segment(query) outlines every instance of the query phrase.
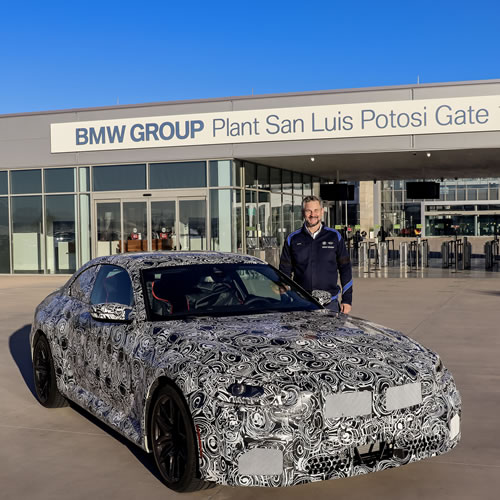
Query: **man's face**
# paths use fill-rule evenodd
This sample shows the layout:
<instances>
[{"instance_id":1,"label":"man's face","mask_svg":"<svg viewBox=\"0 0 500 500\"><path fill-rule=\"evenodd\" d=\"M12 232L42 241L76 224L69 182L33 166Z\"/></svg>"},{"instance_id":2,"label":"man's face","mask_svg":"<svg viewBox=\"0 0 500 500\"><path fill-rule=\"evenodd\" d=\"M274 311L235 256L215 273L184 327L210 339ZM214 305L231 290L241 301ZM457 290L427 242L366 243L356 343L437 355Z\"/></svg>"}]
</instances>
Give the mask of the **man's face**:
<instances>
[{"instance_id":1,"label":"man's face","mask_svg":"<svg viewBox=\"0 0 500 500\"><path fill-rule=\"evenodd\" d=\"M304 217L306 224L306 226L310 228L314 228L320 224L322 219L323 211L321 206L318 201L309 201L304 206Z\"/></svg>"}]
</instances>

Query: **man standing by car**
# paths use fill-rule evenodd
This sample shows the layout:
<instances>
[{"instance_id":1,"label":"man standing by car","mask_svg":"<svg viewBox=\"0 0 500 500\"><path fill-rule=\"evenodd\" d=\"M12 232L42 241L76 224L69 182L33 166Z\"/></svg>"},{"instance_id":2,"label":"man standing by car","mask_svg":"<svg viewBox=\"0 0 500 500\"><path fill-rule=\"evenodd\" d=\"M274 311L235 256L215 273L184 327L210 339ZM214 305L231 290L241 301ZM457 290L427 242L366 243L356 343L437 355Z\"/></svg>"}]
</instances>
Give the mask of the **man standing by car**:
<instances>
[{"instance_id":1,"label":"man standing by car","mask_svg":"<svg viewBox=\"0 0 500 500\"><path fill-rule=\"evenodd\" d=\"M307 291L322 290L332 293L332 302L326 307L334 311L348 314L352 307L352 272L350 260L343 238L337 230L326 227L322 222L323 213L322 200L315 196L308 196L303 199L302 207L304 226L288 235L284 244L280 261L280 270L293 279ZM342 293L342 301L339 307L338 297ZM341 286L337 285L339 273Z\"/></svg>"}]
</instances>

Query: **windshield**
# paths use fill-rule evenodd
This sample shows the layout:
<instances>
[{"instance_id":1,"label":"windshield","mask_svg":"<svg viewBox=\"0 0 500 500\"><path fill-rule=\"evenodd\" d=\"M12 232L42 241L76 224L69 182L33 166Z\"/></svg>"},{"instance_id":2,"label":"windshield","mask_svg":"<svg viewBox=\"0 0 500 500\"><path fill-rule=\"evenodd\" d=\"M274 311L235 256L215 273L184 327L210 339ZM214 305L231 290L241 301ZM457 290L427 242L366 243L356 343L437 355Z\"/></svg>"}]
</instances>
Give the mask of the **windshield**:
<instances>
[{"instance_id":1,"label":"windshield","mask_svg":"<svg viewBox=\"0 0 500 500\"><path fill-rule=\"evenodd\" d=\"M148 310L148 317L152 320L162 320L189 315L226 315L251 314L272 311L316 310L321 308L315 301L284 275L265 264L203 264L149 269L142 272L146 293L146 306Z\"/></svg>"}]
</instances>

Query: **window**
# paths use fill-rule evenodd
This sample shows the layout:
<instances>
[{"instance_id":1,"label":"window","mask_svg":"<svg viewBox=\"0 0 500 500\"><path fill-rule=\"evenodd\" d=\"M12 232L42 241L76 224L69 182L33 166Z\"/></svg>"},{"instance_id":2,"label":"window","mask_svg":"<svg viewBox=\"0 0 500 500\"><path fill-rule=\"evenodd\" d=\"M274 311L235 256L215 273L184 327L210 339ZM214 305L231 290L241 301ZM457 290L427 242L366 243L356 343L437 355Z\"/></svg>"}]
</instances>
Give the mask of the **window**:
<instances>
[{"instance_id":1,"label":"window","mask_svg":"<svg viewBox=\"0 0 500 500\"><path fill-rule=\"evenodd\" d=\"M81 273L73 282L70 287L70 296L85 303L89 303L91 290L98 270L98 266L92 266Z\"/></svg>"},{"instance_id":2,"label":"window","mask_svg":"<svg viewBox=\"0 0 500 500\"><path fill-rule=\"evenodd\" d=\"M128 272L124 269L118 266L110 265L102 265L95 283L90 300L91 304L115 303L129 306L133 306L133 293L132 284Z\"/></svg>"},{"instance_id":3,"label":"window","mask_svg":"<svg viewBox=\"0 0 500 500\"><path fill-rule=\"evenodd\" d=\"M7 171L3 171L1 172L0 173L0 194L3 195L8 194L8 173Z\"/></svg>"},{"instance_id":4,"label":"window","mask_svg":"<svg viewBox=\"0 0 500 500\"><path fill-rule=\"evenodd\" d=\"M206 168L206 162L202 161L196 162L168 163L150 164L150 189L196 188L199 187L206 187L207 183Z\"/></svg>"},{"instance_id":5,"label":"window","mask_svg":"<svg viewBox=\"0 0 500 500\"><path fill-rule=\"evenodd\" d=\"M75 192L75 183L76 177L74 168L58 168L56 169L46 169L44 173L45 185L45 192L49 193L70 192Z\"/></svg>"},{"instance_id":6,"label":"window","mask_svg":"<svg viewBox=\"0 0 500 500\"><path fill-rule=\"evenodd\" d=\"M11 194L20 194L41 193L41 170L20 170L16 171L11 171Z\"/></svg>"},{"instance_id":7,"label":"window","mask_svg":"<svg viewBox=\"0 0 500 500\"><path fill-rule=\"evenodd\" d=\"M93 167L93 187L95 191L137 190L146 188L146 164L133 164L129 165L98 166Z\"/></svg>"},{"instance_id":8,"label":"window","mask_svg":"<svg viewBox=\"0 0 500 500\"><path fill-rule=\"evenodd\" d=\"M223 186L232 186L233 180L233 166L232 161L228 160L223 160L219 161L209 161L210 173L210 187Z\"/></svg>"}]
</instances>

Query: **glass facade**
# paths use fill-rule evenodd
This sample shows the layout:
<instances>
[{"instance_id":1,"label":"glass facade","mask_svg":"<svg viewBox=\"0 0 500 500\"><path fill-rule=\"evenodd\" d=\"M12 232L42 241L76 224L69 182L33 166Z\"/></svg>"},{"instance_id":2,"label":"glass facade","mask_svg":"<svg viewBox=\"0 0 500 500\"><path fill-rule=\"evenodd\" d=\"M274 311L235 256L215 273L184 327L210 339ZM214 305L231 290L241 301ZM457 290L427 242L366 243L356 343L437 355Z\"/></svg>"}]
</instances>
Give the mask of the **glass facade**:
<instances>
[{"instance_id":1,"label":"glass facade","mask_svg":"<svg viewBox=\"0 0 500 500\"><path fill-rule=\"evenodd\" d=\"M118 165L98 166L92 167L93 183L93 187L94 191L111 191L134 190L146 190L146 164L133 164L131 165Z\"/></svg>"},{"instance_id":2,"label":"glass facade","mask_svg":"<svg viewBox=\"0 0 500 500\"><path fill-rule=\"evenodd\" d=\"M488 178L482 179L473 178L469 179L445 179L440 181L440 200L432 201L414 200L406 198L405 181L383 181L381 189L381 217L384 228L390 236L407 236L412 237L422 234L426 236L486 236L500 233L499 219L500 215L500 204L498 187L500 179L496 178ZM489 200L497 203L487 203Z\"/></svg>"},{"instance_id":3,"label":"glass facade","mask_svg":"<svg viewBox=\"0 0 500 500\"><path fill-rule=\"evenodd\" d=\"M313 183L320 179L299 173L231 159L203 161L118 165L72 166L0 171L0 273L70 274L93 257L125 252L172 249L230 251L254 253L274 263L286 235L302 224L301 204L302 196L313 193Z\"/></svg>"}]
</instances>

